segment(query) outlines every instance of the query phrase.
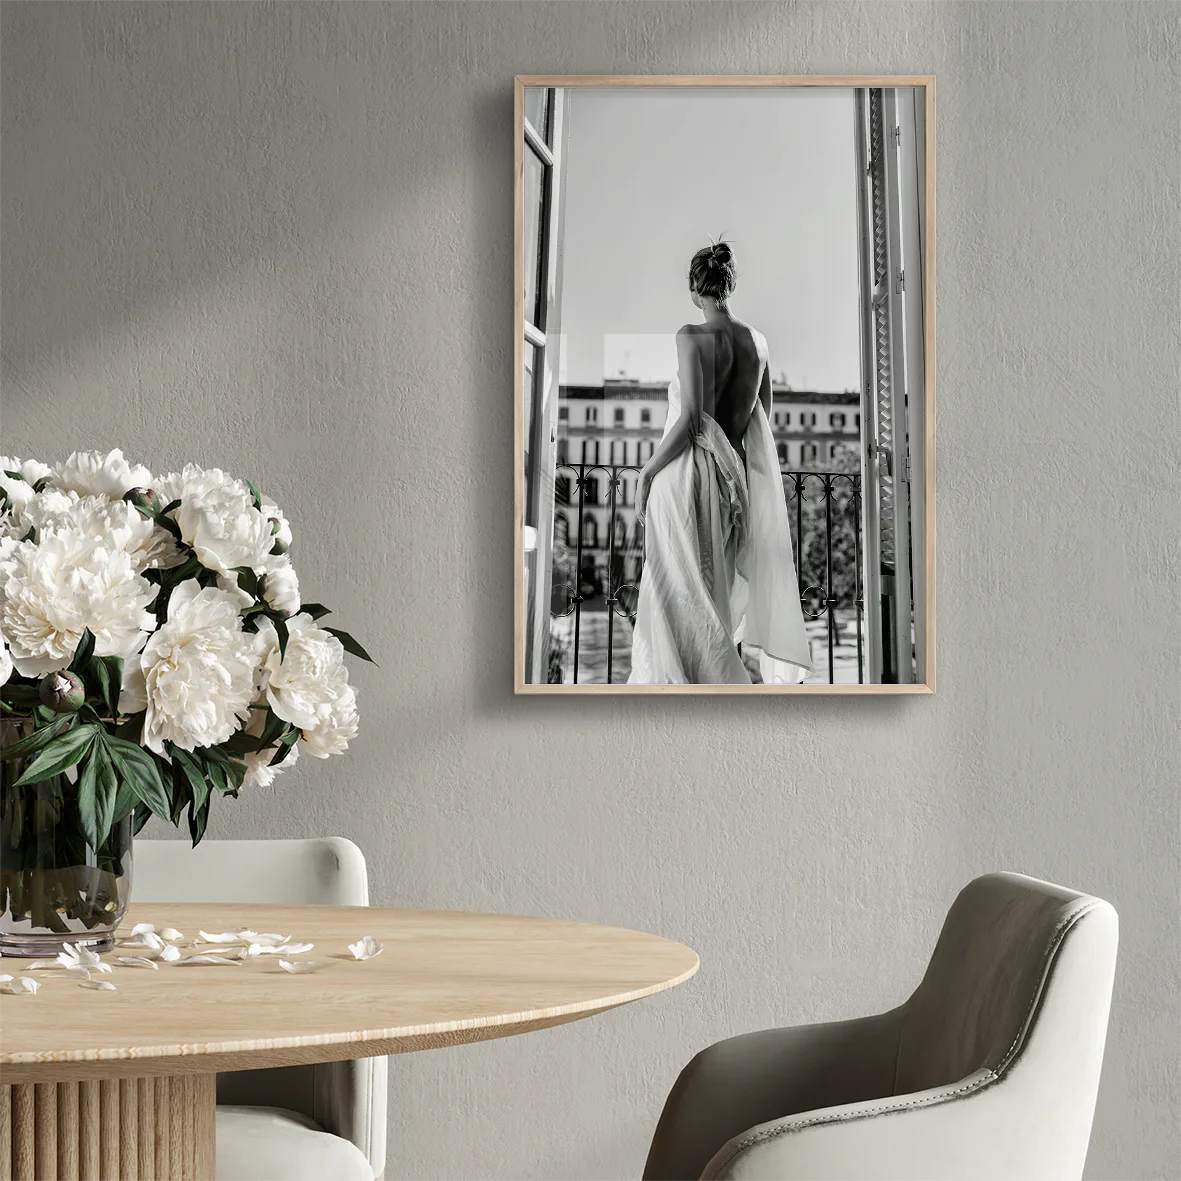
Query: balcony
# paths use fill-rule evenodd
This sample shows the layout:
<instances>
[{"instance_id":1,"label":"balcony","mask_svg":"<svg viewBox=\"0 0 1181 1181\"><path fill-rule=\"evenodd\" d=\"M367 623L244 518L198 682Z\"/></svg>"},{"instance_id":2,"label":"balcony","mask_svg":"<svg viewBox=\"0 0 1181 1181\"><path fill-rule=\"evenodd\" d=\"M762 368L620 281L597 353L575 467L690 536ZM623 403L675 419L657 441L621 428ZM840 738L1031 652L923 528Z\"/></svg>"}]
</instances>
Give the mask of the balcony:
<instances>
[{"instance_id":1,"label":"balcony","mask_svg":"<svg viewBox=\"0 0 1181 1181\"><path fill-rule=\"evenodd\" d=\"M631 637L643 572L643 539L631 494L639 467L596 464L560 464L557 469L550 630L547 662L549 683L625 683L630 672ZM858 473L799 470L782 472L796 561L799 590L811 648L813 671L805 683L865 683L865 653L861 518L861 479ZM745 662L756 680L757 662Z\"/></svg>"}]
</instances>

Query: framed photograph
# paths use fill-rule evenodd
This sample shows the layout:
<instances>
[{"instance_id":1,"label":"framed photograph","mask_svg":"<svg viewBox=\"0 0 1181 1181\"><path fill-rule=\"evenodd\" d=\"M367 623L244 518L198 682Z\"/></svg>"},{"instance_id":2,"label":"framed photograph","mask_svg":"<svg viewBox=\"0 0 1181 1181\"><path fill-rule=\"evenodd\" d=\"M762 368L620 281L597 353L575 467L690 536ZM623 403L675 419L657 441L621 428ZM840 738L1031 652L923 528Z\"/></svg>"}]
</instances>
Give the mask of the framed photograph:
<instances>
[{"instance_id":1,"label":"framed photograph","mask_svg":"<svg viewBox=\"0 0 1181 1181\"><path fill-rule=\"evenodd\" d=\"M929 693L934 691L934 79L930 77L525 77L515 78L515 690L519 693Z\"/></svg>"}]
</instances>

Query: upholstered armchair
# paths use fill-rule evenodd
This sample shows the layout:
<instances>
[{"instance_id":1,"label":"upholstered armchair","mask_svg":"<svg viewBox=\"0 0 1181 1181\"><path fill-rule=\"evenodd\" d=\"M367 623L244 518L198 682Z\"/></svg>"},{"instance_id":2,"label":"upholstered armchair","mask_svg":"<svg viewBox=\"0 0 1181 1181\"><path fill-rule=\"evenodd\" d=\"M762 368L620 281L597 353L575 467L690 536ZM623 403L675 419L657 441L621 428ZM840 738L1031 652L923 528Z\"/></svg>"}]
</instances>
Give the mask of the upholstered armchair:
<instances>
[{"instance_id":1,"label":"upholstered armchair","mask_svg":"<svg viewBox=\"0 0 1181 1181\"><path fill-rule=\"evenodd\" d=\"M1014 873L976 878L955 899L922 982L906 1002L887 1013L848 1021L746 1034L711 1045L687 1065L671 1091L654 1137L644 1175L648 1181L696 1178L791 1181L1037 1181L1082 1177L1102 1061L1117 950L1117 914L1108 902Z\"/></svg>"},{"instance_id":2,"label":"upholstered armchair","mask_svg":"<svg viewBox=\"0 0 1181 1181\"><path fill-rule=\"evenodd\" d=\"M385 1167L387 1059L378 1058L220 1074L217 1081L217 1174L219 1181L370 1181ZM174 841L136 840L133 887L135 902L231 902L368 906L367 867L358 846L342 838L267 841L205 840L193 850Z\"/></svg>"}]
</instances>

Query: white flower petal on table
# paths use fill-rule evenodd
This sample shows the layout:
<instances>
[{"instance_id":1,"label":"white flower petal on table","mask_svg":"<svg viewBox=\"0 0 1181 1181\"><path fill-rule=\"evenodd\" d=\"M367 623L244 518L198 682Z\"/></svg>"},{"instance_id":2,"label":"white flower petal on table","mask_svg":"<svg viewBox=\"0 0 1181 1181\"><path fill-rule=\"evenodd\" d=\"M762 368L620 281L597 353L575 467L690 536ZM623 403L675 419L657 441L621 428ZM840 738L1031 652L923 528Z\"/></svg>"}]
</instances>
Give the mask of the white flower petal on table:
<instances>
[{"instance_id":1,"label":"white flower petal on table","mask_svg":"<svg viewBox=\"0 0 1181 1181\"><path fill-rule=\"evenodd\" d=\"M200 942L219 944L232 944L241 942L241 932L229 931L217 933L210 933L203 930L199 930L198 935Z\"/></svg>"},{"instance_id":2,"label":"white flower petal on table","mask_svg":"<svg viewBox=\"0 0 1181 1181\"><path fill-rule=\"evenodd\" d=\"M373 959L384 950L384 944L369 935L365 935L358 942L349 945L349 950L357 961Z\"/></svg>"},{"instance_id":3,"label":"white flower petal on table","mask_svg":"<svg viewBox=\"0 0 1181 1181\"><path fill-rule=\"evenodd\" d=\"M139 932L138 938L130 939L121 942L120 946L125 948L161 950L165 945L163 938L154 931Z\"/></svg>"},{"instance_id":4,"label":"white flower petal on table","mask_svg":"<svg viewBox=\"0 0 1181 1181\"><path fill-rule=\"evenodd\" d=\"M271 933L244 932L243 937L246 942L264 946L277 946L290 942L291 936Z\"/></svg>"},{"instance_id":5,"label":"white flower petal on table","mask_svg":"<svg viewBox=\"0 0 1181 1181\"><path fill-rule=\"evenodd\" d=\"M80 986L94 990L113 991L117 989L113 983L105 981L88 979L88 980L78 982Z\"/></svg>"},{"instance_id":6,"label":"white flower petal on table","mask_svg":"<svg viewBox=\"0 0 1181 1181\"><path fill-rule=\"evenodd\" d=\"M0 992L12 995L18 995L23 993L34 994L38 991L39 982L30 977L22 976L14 978L7 976L0 980Z\"/></svg>"},{"instance_id":7,"label":"white flower petal on table","mask_svg":"<svg viewBox=\"0 0 1181 1181\"><path fill-rule=\"evenodd\" d=\"M134 956L121 956L116 958L120 964L127 967L146 968L154 970L158 970L159 966L157 962L146 957Z\"/></svg>"},{"instance_id":8,"label":"white flower petal on table","mask_svg":"<svg viewBox=\"0 0 1181 1181\"><path fill-rule=\"evenodd\" d=\"M26 970L60 969L62 966L57 959L44 959L34 961L26 966Z\"/></svg>"},{"instance_id":9,"label":"white flower petal on table","mask_svg":"<svg viewBox=\"0 0 1181 1181\"><path fill-rule=\"evenodd\" d=\"M180 960L180 949L174 945L166 947L153 957L163 962L175 962Z\"/></svg>"},{"instance_id":10,"label":"white flower petal on table","mask_svg":"<svg viewBox=\"0 0 1181 1181\"><path fill-rule=\"evenodd\" d=\"M152 923L139 923L132 927L128 937L133 940L136 936L146 934L155 934L155 925Z\"/></svg>"},{"instance_id":11,"label":"white flower petal on table","mask_svg":"<svg viewBox=\"0 0 1181 1181\"><path fill-rule=\"evenodd\" d=\"M296 974L310 973L331 965L332 961L301 961L295 962L280 958L278 962L281 969L289 973Z\"/></svg>"},{"instance_id":12,"label":"white flower petal on table","mask_svg":"<svg viewBox=\"0 0 1181 1181\"><path fill-rule=\"evenodd\" d=\"M197 954L176 960L178 966L191 965L206 965L241 966L241 961L225 955Z\"/></svg>"},{"instance_id":13,"label":"white flower petal on table","mask_svg":"<svg viewBox=\"0 0 1181 1181\"><path fill-rule=\"evenodd\" d=\"M309 942L293 943L286 943L279 945L266 945L254 942L247 947L247 955L254 956L267 954L286 955L296 955L312 950L315 945Z\"/></svg>"},{"instance_id":14,"label":"white flower petal on table","mask_svg":"<svg viewBox=\"0 0 1181 1181\"><path fill-rule=\"evenodd\" d=\"M160 932L160 937L167 943L177 943L184 940L184 936L182 932L173 927L169 927Z\"/></svg>"},{"instance_id":15,"label":"white flower petal on table","mask_svg":"<svg viewBox=\"0 0 1181 1181\"><path fill-rule=\"evenodd\" d=\"M13 980L13 976L10 974L0 974L0 984L5 984L10 982Z\"/></svg>"}]
</instances>

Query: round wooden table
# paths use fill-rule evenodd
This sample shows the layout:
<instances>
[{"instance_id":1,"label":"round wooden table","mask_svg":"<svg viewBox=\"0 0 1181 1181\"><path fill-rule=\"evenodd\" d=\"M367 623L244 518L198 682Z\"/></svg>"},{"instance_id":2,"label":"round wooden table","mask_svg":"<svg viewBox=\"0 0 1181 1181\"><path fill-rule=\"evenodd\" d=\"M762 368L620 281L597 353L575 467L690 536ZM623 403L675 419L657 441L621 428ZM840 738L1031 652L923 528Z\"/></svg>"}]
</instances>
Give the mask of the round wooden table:
<instances>
[{"instance_id":1,"label":"round wooden table","mask_svg":"<svg viewBox=\"0 0 1181 1181\"><path fill-rule=\"evenodd\" d=\"M69 977L22 970L20 959L0 959L0 972L41 978L38 993L0 997L0 1178L212 1179L215 1167L215 1072L388 1055L501 1037L574 1021L670 988L692 977L699 965L693 950L664 938L622 929L526 917L365 907L144 904L130 907L119 936L141 921L179 929L187 941L208 933L248 928L314 943L314 950L290 958L328 961L328 966L308 974L288 974L271 954L245 958L240 967L162 964L157 971L117 965L116 955L142 954L117 947L102 958L113 965L112 974L94 977L116 984L115 991L91 991ZM357 962L347 948L365 934L385 943L378 957ZM210 949L181 946L182 957Z\"/></svg>"}]
</instances>

